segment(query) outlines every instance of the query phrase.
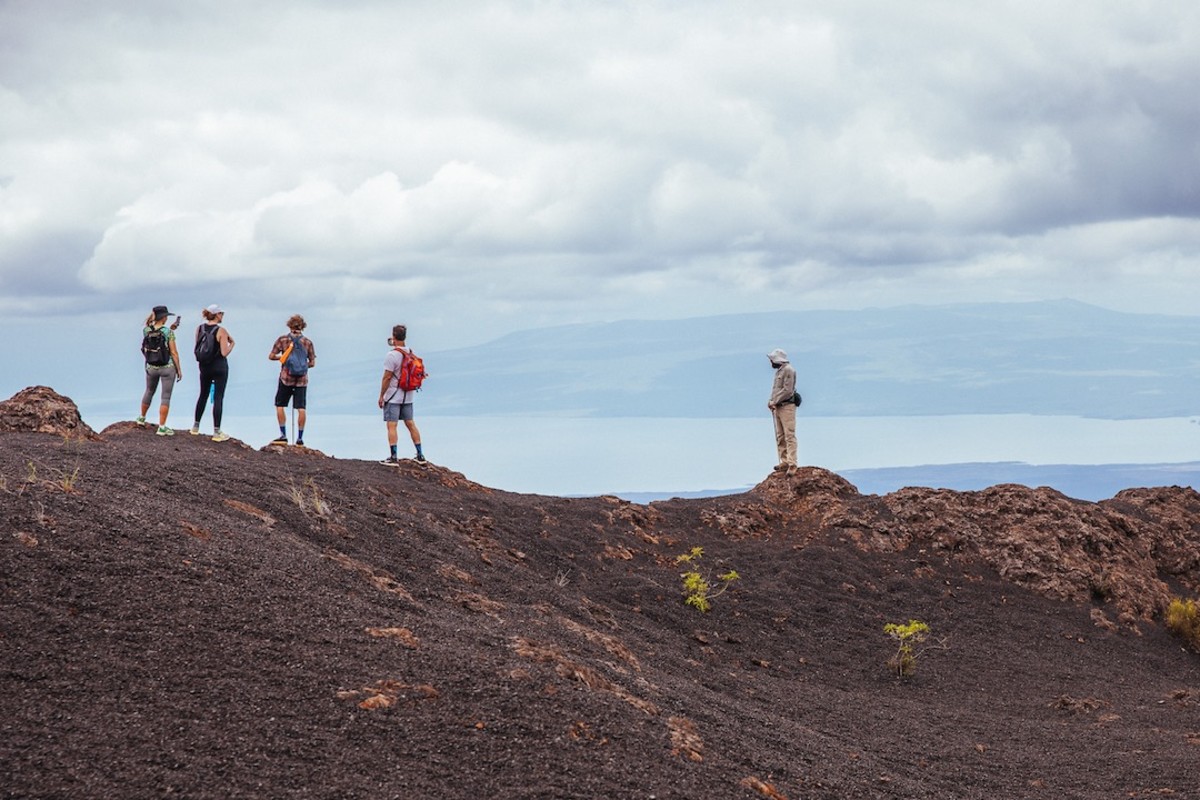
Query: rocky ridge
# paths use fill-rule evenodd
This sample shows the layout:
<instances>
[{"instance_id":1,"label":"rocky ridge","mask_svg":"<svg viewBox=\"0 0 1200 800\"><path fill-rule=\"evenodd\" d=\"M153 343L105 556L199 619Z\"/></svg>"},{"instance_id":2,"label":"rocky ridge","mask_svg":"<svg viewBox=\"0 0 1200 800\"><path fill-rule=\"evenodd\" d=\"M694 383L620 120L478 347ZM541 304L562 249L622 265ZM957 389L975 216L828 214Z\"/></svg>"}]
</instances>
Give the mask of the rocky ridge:
<instances>
[{"instance_id":1,"label":"rocky ridge","mask_svg":"<svg viewBox=\"0 0 1200 800\"><path fill-rule=\"evenodd\" d=\"M0 604L0 757L10 772L2 797L387 797L1090 798L1188 794L1200 735L1200 662L1160 627L1156 614L1172 594L1200 591L1200 496L1182 487L1130 490L1098 504L1076 501L1050 490L1005 485L970 494L917 488L865 497L838 475L814 467L770 476L746 495L636 505L613 498L570 499L499 493L445 467L404 464L397 470L290 448L159 436L129 422L91 433L67 399L37 386L0 406ZM702 546L705 569L735 569L744 577L704 615L681 603L677 555ZM928 621L936 634L915 678L900 682L888 669L883 623L914 617Z\"/></svg>"}]
</instances>

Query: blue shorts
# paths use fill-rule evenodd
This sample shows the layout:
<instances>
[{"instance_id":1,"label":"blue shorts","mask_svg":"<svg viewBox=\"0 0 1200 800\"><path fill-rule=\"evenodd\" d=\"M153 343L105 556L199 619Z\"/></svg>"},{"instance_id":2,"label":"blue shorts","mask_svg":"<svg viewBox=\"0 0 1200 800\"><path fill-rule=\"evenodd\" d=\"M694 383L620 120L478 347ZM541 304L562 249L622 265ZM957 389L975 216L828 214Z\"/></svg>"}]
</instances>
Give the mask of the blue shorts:
<instances>
[{"instance_id":1,"label":"blue shorts","mask_svg":"<svg viewBox=\"0 0 1200 800\"><path fill-rule=\"evenodd\" d=\"M410 421L414 419L413 412L413 403L396 404L388 403L384 405L383 413L384 422L389 422Z\"/></svg>"}]
</instances>

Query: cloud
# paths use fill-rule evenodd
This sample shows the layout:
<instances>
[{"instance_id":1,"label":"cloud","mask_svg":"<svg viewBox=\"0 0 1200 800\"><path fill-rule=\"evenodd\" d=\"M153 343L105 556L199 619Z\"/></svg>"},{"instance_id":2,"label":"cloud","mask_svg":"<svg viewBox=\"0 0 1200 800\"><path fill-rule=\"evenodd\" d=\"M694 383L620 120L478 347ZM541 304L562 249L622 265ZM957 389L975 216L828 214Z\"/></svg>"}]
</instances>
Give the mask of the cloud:
<instances>
[{"instance_id":1,"label":"cloud","mask_svg":"<svg viewBox=\"0 0 1200 800\"><path fill-rule=\"evenodd\" d=\"M1133 6L1014 0L980 8L934 0L897 5L851 2L798 8L788 3L531 3L321 2L249 4L9 3L0 6L0 274L7 310L37 308L36 296L133 298L150 281L163 287L257 287L281 274L300 276L341 298L378 283L403 281L402 293L537 316L646 310L668 315L761 307L780 301L771 291L788 286L792 302L883 303L912 297L1071 296L1117 304L1137 284L1141 302L1177 307L1197 292L1178 276L1200 262L1190 223L1200 216L1200 110L1193 98L1200 71L1200 10L1166 0Z\"/></svg>"}]
</instances>

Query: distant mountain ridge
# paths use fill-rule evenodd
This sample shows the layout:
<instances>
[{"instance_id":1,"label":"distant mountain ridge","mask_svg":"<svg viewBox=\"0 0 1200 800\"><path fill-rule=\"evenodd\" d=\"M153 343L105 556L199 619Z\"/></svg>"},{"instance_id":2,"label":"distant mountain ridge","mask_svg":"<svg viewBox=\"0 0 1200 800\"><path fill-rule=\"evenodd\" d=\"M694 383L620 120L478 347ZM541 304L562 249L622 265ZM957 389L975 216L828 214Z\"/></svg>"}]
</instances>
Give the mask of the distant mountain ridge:
<instances>
[{"instance_id":1,"label":"distant mountain ridge","mask_svg":"<svg viewBox=\"0 0 1200 800\"><path fill-rule=\"evenodd\" d=\"M1069 300L1056 301L759 313L655 321L641 320L579 324L515 332L478 346L423 354L431 375L420 398L423 415L741 418L761 416L772 378L765 353L778 346L786 349L797 369L806 414L824 416L889 416L1020 413L1117 419L1179 417L1196 413L1200 384L1200 318L1117 312ZM360 409L378 381L375 359L323 367L317 391L330 411Z\"/></svg>"},{"instance_id":2,"label":"distant mountain ridge","mask_svg":"<svg viewBox=\"0 0 1200 800\"><path fill-rule=\"evenodd\" d=\"M425 413L468 414L544 414L588 416L749 417L761 414L772 376L764 353L778 346L788 351L798 371L805 413L824 416L853 416L1029 413L1118 419L1184 416L1197 412L1195 398L1200 392L1200 318L1121 313L1066 300L1049 302L904 307L853 311L776 312L662 321L633 321L575 325L513 333L485 345L433 354Z\"/></svg>"}]
</instances>

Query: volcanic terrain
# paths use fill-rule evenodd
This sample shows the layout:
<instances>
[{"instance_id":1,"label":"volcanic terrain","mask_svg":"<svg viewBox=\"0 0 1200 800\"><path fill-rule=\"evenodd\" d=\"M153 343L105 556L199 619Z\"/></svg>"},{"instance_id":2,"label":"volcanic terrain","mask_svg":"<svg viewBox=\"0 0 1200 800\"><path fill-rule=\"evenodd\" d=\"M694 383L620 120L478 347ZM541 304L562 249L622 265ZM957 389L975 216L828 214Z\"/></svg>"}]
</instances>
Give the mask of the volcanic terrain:
<instances>
[{"instance_id":1,"label":"volcanic terrain","mask_svg":"<svg viewBox=\"0 0 1200 800\"><path fill-rule=\"evenodd\" d=\"M403 462L399 469L294 448L249 446L121 423L94 434L67 399L38 386L0 404L0 794L4 798L824 798L1200 798L1200 657L1164 629L1160 615L1171 598L1200 592L1200 494L1182 487L1128 490L1097 504L1070 499L1052 490L1007 485L969 494L916 488L864 497L843 478L815 467L771 475L745 495L636 505L610 497L575 499L496 492L446 467ZM700 575L739 574L705 613L684 602L679 557L696 549ZM901 678L889 663L897 649L883 626L916 619L931 627L911 675Z\"/></svg>"}]
</instances>

